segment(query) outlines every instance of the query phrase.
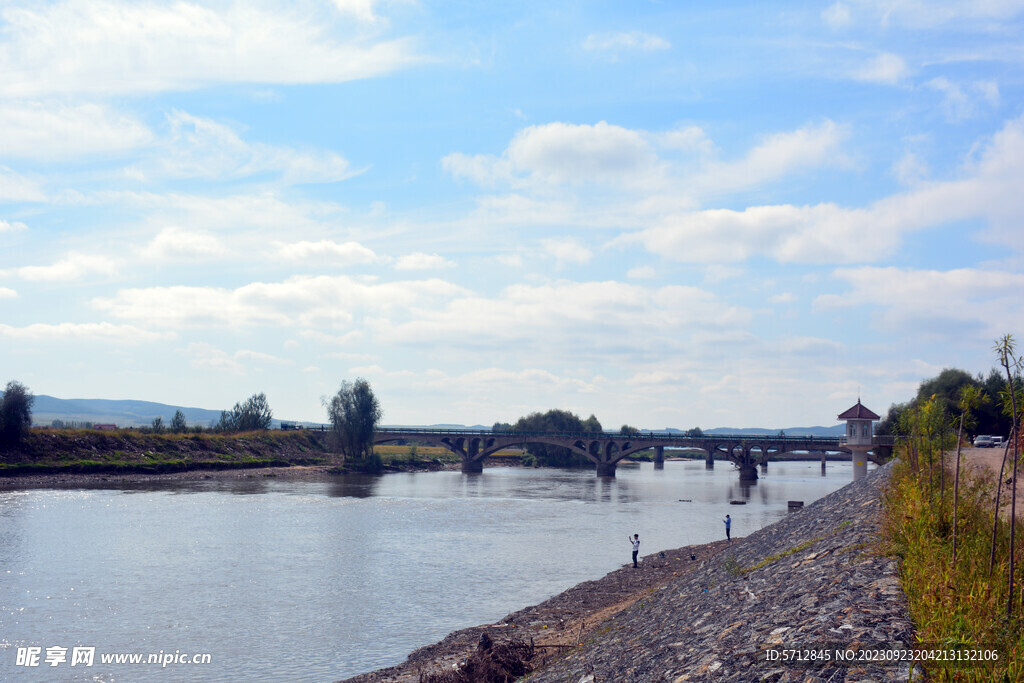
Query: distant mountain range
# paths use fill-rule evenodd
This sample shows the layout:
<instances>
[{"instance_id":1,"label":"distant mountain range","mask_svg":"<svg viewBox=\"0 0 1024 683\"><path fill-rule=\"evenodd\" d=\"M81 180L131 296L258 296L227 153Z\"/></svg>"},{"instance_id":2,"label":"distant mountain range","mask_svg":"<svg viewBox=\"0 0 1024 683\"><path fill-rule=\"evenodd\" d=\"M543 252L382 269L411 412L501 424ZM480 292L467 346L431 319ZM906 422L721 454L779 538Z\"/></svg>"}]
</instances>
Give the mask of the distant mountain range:
<instances>
[{"instance_id":1,"label":"distant mountain range","mask_svg":"<svg viewBox=\"0 0 1024 683\"><path fill-rule=\"evenodd\" d=\"M169 423L176 411L180 409L189 425L211 426L219 421L221 411L190 407L177 406L148 401L95 399L62 399L46 395L36 395L32 410L34 424L47 426L58 420L65 422L90 422L96 424L115 424L120 427L149 426L156 417L161 417L165 424ZM786 428L782 430L786 436L840 436L844 434L844 425L839 424L829 427L819 426ZM707 434L724 434L773 435L779 433L779 429L720 427L703 431ZM437 428L484 430L491 428L487 425L436 424L418 426ZM640 431L669 434L682 434L685 430L670 428L657 429L644 429ZM274 419L273 426L278 428L282 422L311 426L319 423Z\"/></svg>"}]
</instances>

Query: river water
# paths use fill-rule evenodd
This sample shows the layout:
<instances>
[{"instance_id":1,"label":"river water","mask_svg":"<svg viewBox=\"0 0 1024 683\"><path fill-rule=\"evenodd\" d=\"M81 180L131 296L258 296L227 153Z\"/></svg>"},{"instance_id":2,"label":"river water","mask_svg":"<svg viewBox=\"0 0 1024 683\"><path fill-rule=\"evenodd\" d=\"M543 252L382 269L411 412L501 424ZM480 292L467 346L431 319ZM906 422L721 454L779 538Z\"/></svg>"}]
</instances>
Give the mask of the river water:
<instances>
[{"instance_id":1,"label":"river water","mask_svg":"<svg viewBox=\"0 0 1024 683\"><path fill-rule=\"evenodd\" d=\"M620 465L616 479L598 479L592 471L492 468L477 476L457 472L332 476L321 481L238 478L109 487L0 490L0 680L331 681L403 661L411 649L437 641L454 629L491 622L586 580L596 579L630 561L629 535L640 533L642 554L724 538L724 514L733 516L733 537L745 535L786 515L788 500L812 501L852 481L851 464L829 462L824 474L818 462L772 463L756 484L742 487L735 469L722 463L708 471L702 461L669 461L661 471L649 463ZM102 655L153 654L162 664L102 663ZM209 664L185 660L208 653Z\"/></svg>"}]
</instances>

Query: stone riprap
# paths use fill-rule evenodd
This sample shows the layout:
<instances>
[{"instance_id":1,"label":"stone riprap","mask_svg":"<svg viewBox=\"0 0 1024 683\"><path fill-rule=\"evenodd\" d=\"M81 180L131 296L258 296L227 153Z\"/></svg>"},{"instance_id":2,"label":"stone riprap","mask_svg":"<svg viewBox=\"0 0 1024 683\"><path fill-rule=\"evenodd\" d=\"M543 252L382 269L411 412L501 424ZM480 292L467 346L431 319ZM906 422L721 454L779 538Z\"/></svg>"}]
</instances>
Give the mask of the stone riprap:
<instances>
[{"instance_id":1,"label":"stone riprap","mask_svg":"<svg viewBox=\"0 0 1024 683\"><path fill-rule=\"evenodd\" d=\"M880 493L891 469L885 466L768 527L732 542L732 546L607 621L600 634L528 678L532 682L609 681L908 681L910 663L892 664L824 661L796 665L768 660L767 650L781 654L784 649L822 651L904 648L913 642L913 628L898 577L897 561L878 552L878 522L881 510Z\"/></svg>"}]
</instances>

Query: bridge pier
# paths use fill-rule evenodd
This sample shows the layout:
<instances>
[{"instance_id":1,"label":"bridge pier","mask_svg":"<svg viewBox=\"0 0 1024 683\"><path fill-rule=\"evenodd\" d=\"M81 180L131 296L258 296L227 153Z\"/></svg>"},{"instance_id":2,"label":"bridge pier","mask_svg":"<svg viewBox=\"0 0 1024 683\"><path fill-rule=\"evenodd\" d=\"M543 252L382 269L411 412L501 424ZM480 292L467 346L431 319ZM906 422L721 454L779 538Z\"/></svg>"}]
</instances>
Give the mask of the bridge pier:
<instances>
[{"instance_id":1,"label":"bridge pier","mask_svg":"<svg viewBox=\"0 0 1024 683\"><path fill-rule=\"evenodd\" d=\"M707 457L705 461L706 469L714 469L714 451L710 449L708 451Z\"/></svg>"},{"instance_id":2,"label":"bridge pier","mask_svg":"<svg viewBox=\"0 0 1024 683\"><path fill-rule=\"evenodd\" d=\"M483 473L483 460L473 460L463 459L461 472L466 473Z\"/></svg>"},{"instance_id":3,"label":"bridge pier","mask_svg":"<svg viewBox=\"0 0 1024 683\"><path fill-rule=\"evenodd\" d=\"M615 463L601 462L597 464L597 476L602 477L613 477L615 476L617 464Z\"/></svg>"},{"instance_id":4,"label":"bridge pier","mask_svg":"<svg viewBox=\"0 0 1024 683\"><path fill-rule=\"evenodd\" d=\"M664 446L657 446L653 448L655 452L654 465L654 469L664 469Z\"/></svg>"},{"instance_id":5,"label":"bridge pier","mask_svg":"<svg viewBox=\"0 0 1024 683\"><path fill-rule=\"evenodd\" d=\"M739 465L740 481L757 481L758 477L757 466L748 462Z\"/></svg>"}]
</instances>

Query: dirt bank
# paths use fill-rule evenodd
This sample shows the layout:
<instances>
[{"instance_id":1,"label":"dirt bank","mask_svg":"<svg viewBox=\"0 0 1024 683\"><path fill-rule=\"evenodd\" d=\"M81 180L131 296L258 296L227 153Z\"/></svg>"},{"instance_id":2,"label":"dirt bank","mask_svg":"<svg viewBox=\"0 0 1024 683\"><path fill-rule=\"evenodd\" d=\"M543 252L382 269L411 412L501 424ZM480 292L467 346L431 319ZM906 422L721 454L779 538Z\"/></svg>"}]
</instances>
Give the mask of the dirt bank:
<instances>
[{"instance_id":1,"label":"dirt bank","mask_svg":"<svg viewBox=\"0 0 1024 683\"><path fill-rule=\"evenodd\" d=\"M999 476L1005 452L1004 448L971 448L962 448L961 455L961 460L968 471L972 470L984 473L990 473L994 479ZM1003 489L1001 497L1001 513L1008 517L1010 513L1010 505L1012 490L1010 484L1013 453L1007 456L1006 466L1003 472ZM1017 497L1017 519L1024 519L1024 482L1021 477L1016 477ZM955 467L955 450L947 455L947 467Z\"/></svg>"}]
</instances>

